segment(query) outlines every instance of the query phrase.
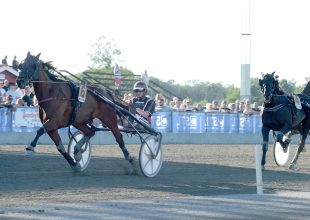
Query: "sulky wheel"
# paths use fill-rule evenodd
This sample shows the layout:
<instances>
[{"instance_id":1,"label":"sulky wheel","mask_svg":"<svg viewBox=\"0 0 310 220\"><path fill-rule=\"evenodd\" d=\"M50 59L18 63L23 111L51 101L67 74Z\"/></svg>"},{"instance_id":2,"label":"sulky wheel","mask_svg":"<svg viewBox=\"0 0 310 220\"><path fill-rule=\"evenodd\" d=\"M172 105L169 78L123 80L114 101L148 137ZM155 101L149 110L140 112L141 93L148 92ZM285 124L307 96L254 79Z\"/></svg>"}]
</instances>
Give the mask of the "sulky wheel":
<instances>
[{"instance_id":1,"label":"sulky wheel","mask_svg":"<svg viewBox=\"0 0 310 220\"><path fill-rule=\"evenodd\" d=\"M163 160L163 156L162 152L161 141L159 136L148 136L145 140L141 145L140 151L139 154L139 161L140 169L142 173L145 177L152 177L156 176L159 172L161 168Z\"/></svg>"},{"instance_id":2,"label":"sulky wheel","mask_svg":"<svg viewBox=\"0 0 310 220\"><path fill-rule=\"evenodd\" d=\"M81 167L81 171L85 170L87 167L90 161L91 157L91 145L90 140L83 145L81 149L82 151L82 157L79 163ZM71 157L74 158L74 147L78 141L82 139L84 136L84 134L80 131L78 131L74 133L72 138L70 140L68 146L68 152Z\"/></svg>"},{"instance_id":3,"label":"sulky wheel","mask_svg":"<svg viewBox=\"0 0 310 220\"><path fill-rule=\"evenodd\" d=\"M288 146L286 151L285 152L282 146L279 142L275 141L274 146L273 152L275 161L278 166L284 166L287 162L289 158L290 149L290 145Z\"/></svg>"}]
</instances>

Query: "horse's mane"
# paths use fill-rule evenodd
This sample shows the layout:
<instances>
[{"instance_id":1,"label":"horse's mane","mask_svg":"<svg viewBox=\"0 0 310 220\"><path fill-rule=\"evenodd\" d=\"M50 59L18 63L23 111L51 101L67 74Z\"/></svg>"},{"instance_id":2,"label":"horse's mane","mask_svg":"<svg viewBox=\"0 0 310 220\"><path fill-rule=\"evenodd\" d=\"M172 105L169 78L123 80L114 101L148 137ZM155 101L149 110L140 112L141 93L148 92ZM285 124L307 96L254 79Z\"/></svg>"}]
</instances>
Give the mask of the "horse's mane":
<instances>
[{"instance_id":1,"label":"horse's mane","mask_svg":"<svg viewBox=\"0 0 310 220\"><path fill-rule=\"evenodd\" d=\"M44 70L47 74L50 79L54 81L60 82L64 82L65 80L60 79L60 78L51 72L55 71L56 73L57 69L57 68L54 67L52 63L52 61L50 61L44 62L40 60L41 65L42 65Z\"/></svg>"}]
</instances>

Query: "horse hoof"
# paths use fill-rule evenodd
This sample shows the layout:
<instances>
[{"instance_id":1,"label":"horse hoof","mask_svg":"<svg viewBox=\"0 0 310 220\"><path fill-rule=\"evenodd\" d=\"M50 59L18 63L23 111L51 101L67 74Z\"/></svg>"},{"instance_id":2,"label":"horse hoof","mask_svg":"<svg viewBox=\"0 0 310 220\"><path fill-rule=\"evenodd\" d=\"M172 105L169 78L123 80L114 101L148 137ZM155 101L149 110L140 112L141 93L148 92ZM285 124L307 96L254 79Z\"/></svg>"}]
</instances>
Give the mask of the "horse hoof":
<instances>
[{"instance_id":1,"label":"horse hoof","mask_svg":"<svg viewBox=\"0 0 310 220\"><path fill-rule=\"evenodd\" d=\"M75 172L81 172L82 168L80 164L81 163L76 163L76 165L74 166L72 166L72 170Z\"/></svg>"},{"instance_id":2,"label":"horse hoof","mask_svg":"<svg viewBox=\"0 0 310 220\"><path fill-rule=\"evenodd\" d=\"M79 151L77 152L75 152L74 154L74 158L78 163L80 161L82 157L82 153Z\"/></svg>"},{"instance_id":3,"label":"horse hoof","mask_svg":"<svg viewBox=\"0 0 310 220\"><path fill-rule=\"evenodd\" d=\"M26 152L26 155L29 156L33 156L35 154L34 147L30 145L29 145L25 148Z\"/></svg>"},{"instance_id":4,"label":"horse hoof","mask_svg":"<svg viewBox=\"0 0 310 220\"><path fill-rule=\"evenodd\" d=\"M34 156L35 155L35 151L30 150L26 149L26 151L25 155L28 156Z\"/></svg>"},{"instance_id":5,"label":"horse hoof","mask_svg":"<svg viewBox=\"0 0 310 220\"><path fill-rule=\"evenodd\" d=\"M298 169L297 165L295 164L290 164L289 169L295 171Z\"/></svg>"},{"instance_id":6,"label":"horse hoof","mask_svg":"<svg viewBox=\"0 0 310 220\"><path fill-rule=\"evenodd\" d=\"M263 164L261 167L262 172L263 171L265 170L265 166Z\"/></svg>"}]
</instances>

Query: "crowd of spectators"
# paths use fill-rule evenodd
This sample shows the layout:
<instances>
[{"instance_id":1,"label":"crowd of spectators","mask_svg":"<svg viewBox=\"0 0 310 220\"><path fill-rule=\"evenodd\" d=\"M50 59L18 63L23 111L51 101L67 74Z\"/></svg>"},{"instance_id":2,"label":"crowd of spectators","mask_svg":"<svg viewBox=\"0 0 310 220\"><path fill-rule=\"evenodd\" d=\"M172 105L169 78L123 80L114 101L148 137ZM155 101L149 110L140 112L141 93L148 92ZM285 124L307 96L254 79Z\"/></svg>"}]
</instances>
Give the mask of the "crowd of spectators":
<instances>
[{"instance_id":1,"label":"crowd of spectators","mask_svg":"<svg viewBox=\"0 0 310 220\"><path fill-rule=\"evenodd\" d=\"M4 80L2 87L0 84L0 107L5 107L14 109L17 107L32 107L37 105L37 101L34 94L33 90L31 87L27 86L23 89L18 88L14 83L9 83L9 81L8 80Z\"/></svg>"},{"instance_id":2,"label":"crowd of spectators","mask_svg":"<svg viewBox=\"0 0 310 220\"><path fill-rule=\"evenodd\" d=\"M161 111L165 112L169 111L188 112L212 112L217 113L215 112L222 113L242 113L246 115L260 114L260 108L257 102L250 103L249 99L239 100L234 101L236 102L231 103L227 103L227 101L223 100L219 103L216 99L211 102L206 104L205 106L200 103L193 105L190 98L186 98L183 100L181 100L177 97L173 97L171 101L167 99L161 94L157 94L154 98L156 105L155 111ZM123 101L129 103L133 96L130 92L123 95Z\"/></svg>"}]
</instances>

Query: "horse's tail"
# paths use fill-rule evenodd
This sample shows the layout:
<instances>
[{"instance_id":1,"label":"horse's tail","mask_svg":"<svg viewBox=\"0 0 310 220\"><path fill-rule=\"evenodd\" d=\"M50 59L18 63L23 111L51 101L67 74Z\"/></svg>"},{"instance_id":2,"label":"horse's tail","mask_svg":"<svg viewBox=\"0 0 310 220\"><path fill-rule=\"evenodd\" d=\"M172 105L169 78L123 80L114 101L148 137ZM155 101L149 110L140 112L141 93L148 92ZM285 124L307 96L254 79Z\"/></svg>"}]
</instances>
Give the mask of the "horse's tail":
<instances>
[{"instance_id":1,"label":"horse's tail","mask_svg":"<svg viewBox=\"0 0 310 220\"><path fill-rule=\"evenodd\" d=\"M302 92L302 94L309 96L310 96L310 81L308 81Z\"/></svg>"}]
</instances>

